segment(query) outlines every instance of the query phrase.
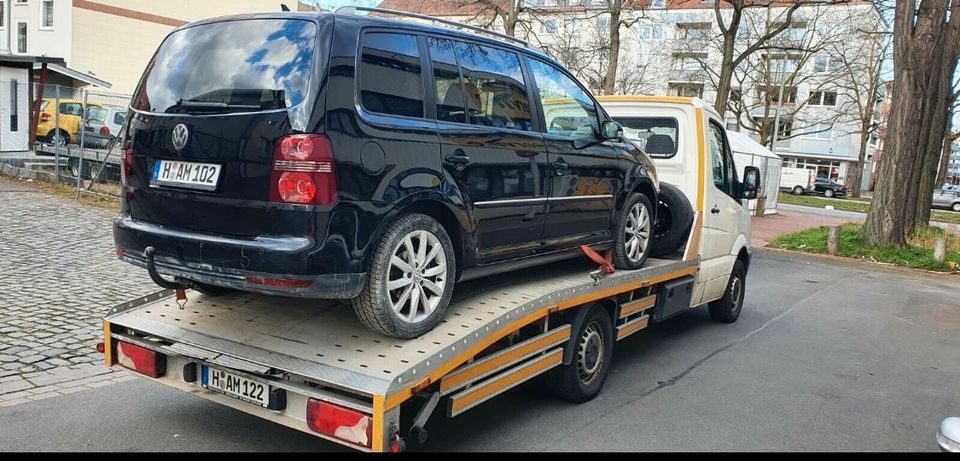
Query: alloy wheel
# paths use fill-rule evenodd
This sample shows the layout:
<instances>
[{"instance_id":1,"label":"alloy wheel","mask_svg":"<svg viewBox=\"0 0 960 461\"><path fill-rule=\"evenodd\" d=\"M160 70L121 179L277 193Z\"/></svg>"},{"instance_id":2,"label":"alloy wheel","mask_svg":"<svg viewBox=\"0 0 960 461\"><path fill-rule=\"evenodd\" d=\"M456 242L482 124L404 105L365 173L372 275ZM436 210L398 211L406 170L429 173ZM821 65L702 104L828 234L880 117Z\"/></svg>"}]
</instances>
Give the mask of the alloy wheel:
<instances>
[{"instance_id":1,"label":"alloy wheel","mask_svg":"<svg viewBox=\"0 0 960 461\"><path fill-rule=\"evenodd\" d=\"M636 203L630 210L624 232L625 232L624 244L626 256L632 261L636 261L640 259L644 253L650 242L651 228L651 224L647 208L641 203Z\"/></svg>"},{"instance_id":2,"label":"alloy wheel","mask_svg":"<svg viewBox=\"0 0 960 461\"><path fill-rule=\"evenodd\" d=\"M423 230L417 230L409 233L400 240L391 257L386 286L390 306L399 319L409 323L419 323L431 316L438 306L447 286L447 278L446 255L438 238L430 232Z\"/></svg>"}]
</instances>

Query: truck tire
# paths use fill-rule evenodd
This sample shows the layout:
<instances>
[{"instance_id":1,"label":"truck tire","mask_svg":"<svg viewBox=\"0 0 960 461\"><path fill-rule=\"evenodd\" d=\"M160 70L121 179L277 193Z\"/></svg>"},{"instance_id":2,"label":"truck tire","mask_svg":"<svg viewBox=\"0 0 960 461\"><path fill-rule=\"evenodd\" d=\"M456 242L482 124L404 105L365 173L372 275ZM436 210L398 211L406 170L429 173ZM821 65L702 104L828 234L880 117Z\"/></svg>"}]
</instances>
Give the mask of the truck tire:
<instances>
[{"instance_id":1,"label":"truck tire","mask_svg":"<svg viewBox=\"0 0 960 461\"><path fill-rule=\"evenodd\" d=\"M594 304L590 309L577 330L573 332L570 340L573 344L573 358L569 364L558 367L559 378L553 388L560 397L576 403L586 402L594 398L601 390L612 362L613 344L615 342L614 331L610 313L601 304Z\"/></svg>"},{"instance_id":2,"label":"truck tire","mask_svg":"<svg viewBox=\"0 0 960 461\"><path fill-rule=\"evenodd\" d=\"M629 196L618 217L614 230L615 234L614 243L614 263L617 269L631 270L640 268L649 256L652 248L653 230L652 208L650 202L644 194L636 193Z\"/></svg>"},{"instance_id":3,"label":"truck tire","mask_svg":"<svg viewBox=\"0 0 960 461\"><path fill-rule=\"evenodd\" d=\"M709 303L709 312L713 321L723 323L734 323L738 318L742 309L745 287L746 271L741 261L737 260L734 265L726 288L721 298Z\"/></svg>"},{"instance_id":4,"label":"truck tire","mask_svg":"<svg viewBox=\"0 0 960 461\"><path fill-rule=\"evenodd\" d=\"M798 185L794 187L792 192L793 192L794 195L803 195L804 193L804 188Z\"/></svg>"},{"instance_id":5,"label":"truck tire","mask_svg":"<svg viewBox=\"0 0 960 461\"><path fill-rule=\"evenodd\" d=\"M456 271L455 252L449 236L440 223L427 215L414 213L400 216L390 223L376 246L363 290L353 301L354 310L363 324L372 330L388 336L405 339L413 338L422 335L438 324L444 315L452 295Z\"/></svg>"},{"instance_id":6,"label":"truck tire","mask_svg":"<svg viewBox=\"0 0 960 461\"><path fill-rule=\"evenodd\" d=\"M661 182L658 197L658 205L654 227L654 235L650 257L661 257L673 253L679 249L686 243L694 217L691 205L681 190L673 185Z\"/></svg>"}]
</instances>

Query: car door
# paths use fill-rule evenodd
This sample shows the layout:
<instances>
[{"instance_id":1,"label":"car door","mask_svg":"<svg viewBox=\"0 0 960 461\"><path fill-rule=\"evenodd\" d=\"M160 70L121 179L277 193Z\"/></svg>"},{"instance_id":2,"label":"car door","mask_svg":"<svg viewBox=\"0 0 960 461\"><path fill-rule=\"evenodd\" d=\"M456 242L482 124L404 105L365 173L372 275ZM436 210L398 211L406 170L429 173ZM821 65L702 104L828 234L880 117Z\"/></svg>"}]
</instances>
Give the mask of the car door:
<instances>
[{"instance_id":1,"label":"car door","mask_svg":"<svg viewBox=\"0 0 960 461\"><path fill-rule=\"evenodd\" d=\"M737 177L732 155L725 131L721 124L715 120L709 119L707 125L707 167L711 173L707 175L706 182L703 186L705 191L705 203L703 233L703 239L701 243L701 271L697 282L703 284L702 296L699 302L706 302L719 298L725 289L729 272L736 256L731 254L737 238L742 205L737 197Z\"/></svg>"},{"instance_id":2,"label":"car door","mask_svg":"<svg viewBox=\"0 0 960 461\"><path fill-rule=\"evenodd\" d=\"M528 89L517 53L491 46L439 37L427 37L433 68L433 86L435 90L436 116L445 178L456 185L473 221L477 264L486 264L530 255L540 247L547 200L546 172L547 160L541 135L534 130Z\"/></svg>"},{"instance_id":3,"label":"car door","mask_svg":"<svg viewBox=\"0 0 960 461\"><path fill-rule=\"evenodd\" d=\"M611 142L600 140L598 109L596 103L574 78L557 67L536 59L528 59L528 66L537 90L537 104L543 116L544 141L549 162L549 200L543 236L544 251L559 250L586 243L594 243L611 240L611 232L616 193L623 187L624 177L618 158L618 151Z\"/></svg>"}]
</instances>

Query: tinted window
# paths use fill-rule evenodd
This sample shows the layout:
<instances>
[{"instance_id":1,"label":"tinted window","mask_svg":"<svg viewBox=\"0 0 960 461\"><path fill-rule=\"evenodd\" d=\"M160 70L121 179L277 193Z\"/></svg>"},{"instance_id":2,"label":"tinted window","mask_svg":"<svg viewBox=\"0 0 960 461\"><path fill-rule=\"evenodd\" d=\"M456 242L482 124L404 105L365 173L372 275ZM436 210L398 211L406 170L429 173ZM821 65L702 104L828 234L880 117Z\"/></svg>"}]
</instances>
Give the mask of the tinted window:
<instances>
[{"instance_id":1,"label":"tinted window","mask_svg":"<svg viewBox=\"0 0 960 461\"><path fill-rule=\"evenodd\" d=\"M528 131L532 130L530 106L518 57L515 53L470 43L456 42L455 47L461 65L464 81L464 94L471 124L515 129Z\"/></svg>"},{"instance_id":2,"label":"tinted window","mask_svg":"<svg viewBox=\"0 0 960 461\"><path fill-rule=\"evenodd\" d=\"M369 111L386 114L414 117L424 117L423 89L420 60L416 36L411 35L386 33L368 33L363 36L363 45L360 78L361 98L363 107Z\"/></svg>"},{"instance_id":3,"label":"tinted window","mask_svg":"<svg viewBox=\"0 0 960 461\"><path fill-rule=\"evenodd\" d=\"M631 141L647 154L655 158L671 158L677 153L678 123L676 119L672 118L646 117L615 117L615 121L619 122L623 127L625 137Z\"/></svg>"},{"instance_id":4,"label":"tinted window","mask_svg":"<svg viewBox=\"0 0 960 461\"><path fill-rule=\"evenodd\" d=\"M464 96L453 41L444 39L428 38L434 76L434 81L437 109L437 120L466 123L466 117L464 109Z\"/></svg>"},{"instance_id":5,"label":"tinted window","mask_svg":"<svg viewBox=\"0 0 960 461\"><path fill-rule=\"evenodd\" d=\"M88 106L86 119L92 121L100 122L101 123L105 122L108 111L107 109L100 106L92 106Z\"/></svg>"},{"instance_id":6,"label":"tinted window","mask_svg":"<svg viewBox=\"0 0 960 461\"><path fill-rule=\"evenodd\" d=\"M117 125L121 125L125 122L126 112L116 112L114 116L113 123Z\"/></svg>"},{"instance_id":7,"label":"tinted window","mask_svg":"<svg viewBox=\"0 0 960 461\"><path fill-rule=\"evenodd\" d=\"M147 77L133 99L134 107L141 110L176 113L193 112L233 112L247 110L266 110L291 107L303 101L307 92L314 49L316 26L313 22L298 20L259 19L213 23L186 28L171 34L161 45L155 57L146 70Z\"/></svg>"},{"instance_id":8,"label":"tinted window","mask_svg":"<svg viewBox=\"0 0 960 461\"><path fill-rule=\"evenodd\" d=\"M82 112L82 105L78 103L61 103L59 106L59 113L62 115L75 115L79 116Z\"/></svg>"},{"instance_id":9,"label":"tinted window","mask_svg":"<svg viewBox=\"0 0 960 461\"><path fill-rule=\"evenodd\" d=\"M546 131L552 134L583 138L595 138L598 132L598 123L597 110L594 102L578 84L558 69L550 65L534 60L529 60L530 68L538 89L538 95L543 108Z\"/></svg>"}]
</instances>

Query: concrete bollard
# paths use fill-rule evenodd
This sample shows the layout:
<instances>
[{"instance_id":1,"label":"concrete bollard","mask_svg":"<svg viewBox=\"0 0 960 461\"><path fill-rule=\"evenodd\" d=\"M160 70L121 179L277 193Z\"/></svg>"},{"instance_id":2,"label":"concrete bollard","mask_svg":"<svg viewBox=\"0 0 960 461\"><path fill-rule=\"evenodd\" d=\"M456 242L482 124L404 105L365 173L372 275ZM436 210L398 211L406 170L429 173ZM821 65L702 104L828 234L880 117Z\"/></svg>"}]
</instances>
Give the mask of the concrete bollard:
<instances>
[{"instance_id":1,"label":"concrete bollard","mask_svg":"<svg viewBox=\"0 0 960 461\"><path fill-rule=\"evenodd\" d=\"M830 225L829 229L827 245L828 253L832 255L836 255L838 253L840 232L841 226L839 225Z\"/></svg>"},{"instance_id":2,"label":"concrete bollard","mask_svg":"<svg viewBox=\"0 0 960 461\"><path fill-rule=\"evenodd\" d=\"M946 240L943 238L939 238L935 240L934 251L934 257L935 261L941 263L945 261L946 255Z\"/></svg>"}]
</instances>

